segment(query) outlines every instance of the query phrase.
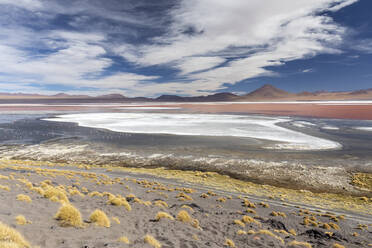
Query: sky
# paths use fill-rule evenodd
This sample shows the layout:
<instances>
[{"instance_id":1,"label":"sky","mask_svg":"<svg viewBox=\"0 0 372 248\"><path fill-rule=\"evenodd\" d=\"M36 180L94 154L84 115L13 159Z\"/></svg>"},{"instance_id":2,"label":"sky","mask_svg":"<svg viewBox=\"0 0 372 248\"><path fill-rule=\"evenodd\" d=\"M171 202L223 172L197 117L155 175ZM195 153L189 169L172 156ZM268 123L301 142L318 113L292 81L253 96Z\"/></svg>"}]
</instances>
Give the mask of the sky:
<instances>
[{"instance_id":1,"label":"sky","mask_svg":"<svg viewBox=\"0 0 372 248\"><path fill-rule=\"evenodd\" d=\"M205 95L221 92L243 94L268 83L292 92L327 90L338 91L372 88L372 1L366 0L165 0L0 0L0 92L52 94L60 93L97 95L117 93L132 97L137 96L155 97L164 94L174 94L186 96Z\"/></svg>"}]
</instances>

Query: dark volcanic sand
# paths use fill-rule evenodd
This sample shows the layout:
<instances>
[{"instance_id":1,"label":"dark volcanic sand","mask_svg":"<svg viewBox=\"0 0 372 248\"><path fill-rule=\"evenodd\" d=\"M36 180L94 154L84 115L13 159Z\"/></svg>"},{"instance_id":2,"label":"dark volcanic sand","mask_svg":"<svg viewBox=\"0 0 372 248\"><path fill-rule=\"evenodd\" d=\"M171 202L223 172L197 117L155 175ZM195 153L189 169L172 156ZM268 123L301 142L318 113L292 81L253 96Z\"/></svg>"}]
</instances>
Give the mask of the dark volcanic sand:
<instances>
[{"instance_id":1,"label":"dark volcanic sand","mask_svg":"<svg viewBox=\"0 0 372 248\"><path fill-rule=\"evenodd\" d=\"M217 191L216 195L204 189L197 187L194 192L158 178L140 179L135 175L116 173L115 171L105 174L111 177L102 177L102 169L93 179L69 172L68 177L58 169L48 174L43 174L37 171L38 167L32 169L0 168L0 174L8 178L0 178L0 184L8 186L10 191L0 189L0 221L16 229L34 246L63 248L74 247L96 248L117 247L150 248L144 241L144 236L149 234L156 238L164 248L180 247L184 248L201 247L225 247L226 238L232 240L236 247L304 247L302 246L289 246L293 240L310 243L314 248L331 247L335 244L341 244L349 248L367 247L371 242L371 233L365 228L359 229L358 224L370 225L371 221L358 217L348 216L344 218L335 213L330 214L317 210L309 210L297 207L273 204L271 200L267 206L260 205L261 200L239 197L235 194ZM32 190L23 183L17 180L23 178L32 183L32 187L40 187L43 180L50 180L50 184L44 183L43 190L60 185L65 187L68 200L81 212L84 228L64 227L54 217L61 206L60 202L53 202ZM130 212L122 206L108 205L108 196L87 196L94 191L101 193L107 192L125 197L131 206ZM111 222L111 227L100 227L89 221L89 216L96 208L105 212ZM176 219L178 214L182 210L187 212L192 218L198 220L198 227L188 223L184 223ZM159 211L169 213L175 220L166 219L154 220ZM16 224L15 217L22 214L31 223L24 225ZM28 203L16 200L17 194L25 194L31 197L32 202ZM244 216L252 217L251 222L236 224L234 220L242 220ZM334 228L327 229L322 228L323 223L338 223ZM119 242L118 238L125 236L131 241L129 245ZM168 207L154 206L158 199L166 202ZM190 199L182 200L178 195L185 190ZM79 170L72 168L75 172L95 173L99 170ZM312 224L304 225L304 219L314 219L316 226ZM73 187L84 194L80 195L69 193ZM245 199L256 206L245 206ZM280 212L284 216L274 216L273 211ZM139 202L149 201L151 205L147 206ZM112 217L119 218L120 224L113 221ZM200 194L206 194L207 198L202 198Z\"/></svg>"}]
</instances>

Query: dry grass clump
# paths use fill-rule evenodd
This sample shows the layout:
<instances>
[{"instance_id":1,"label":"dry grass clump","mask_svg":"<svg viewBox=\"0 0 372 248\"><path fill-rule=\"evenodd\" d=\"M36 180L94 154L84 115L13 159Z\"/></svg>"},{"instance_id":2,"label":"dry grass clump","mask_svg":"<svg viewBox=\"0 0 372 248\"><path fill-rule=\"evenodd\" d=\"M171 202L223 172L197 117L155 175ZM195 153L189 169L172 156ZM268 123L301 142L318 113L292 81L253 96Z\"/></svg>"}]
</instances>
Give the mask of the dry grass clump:
<instances>
[{"instance_id":1,"label":"dry grass clump","mask_svg":"<svg viewBox=\"0 0 372 248\"><path fill-rule=\"evenodd\" d=\"M194 218L192 221L191 226L192 224L192 227L199 229L201 229L199 220Z\"/></svg>"},{"instance_id":2,"label":"dry grass clump","mask_svg":"<svg viewBox=\"0 0 372 248\"><path fill-rule=\"evenodd\" d=\"M234 242L230 239L226 239L225 241L225 245L229 247L235 248L236 247Z\"/></svg>"},{"instance_id":3,"label":"dry grass clump","mask_svg":"<svg viewBox=\"0 0 372 248\"><path fill-rule=\"evenodd\" d=\"M109 200L108 198L107 204L108 204L116 206L123 206L129 211L133 210L132 209L130 205L126 199L126 198L123 197L119 195L117 196L113 196L112 194L110 195L109 196Z\"/></svg>"},{"instance_id":4,"label":"dry grass clump","mask_svg":"<svg viewBox=\"0 0 372 248\"><path fill-rule=\"evenodd\" d=\"M169 207L167 203L166 202L161 200L158 200L154 202L154 205L160 207L168 208Z\"/></svg>"},{"instance_id":5,"label":"dry grass clump","mask_svg":"<svg viewBox=\"0 0 372 248\"><path fill-rule=\"evenodd\" d=\"M242 227L245 227L245 223L240 220L234 220L234 224L238 225Z\"/></svg>"},{"instance_id":6,"label":"dry grass clump","mask_svg":"<svg viewBox=\"0 0 372 248\"><path fill-rule=\"evenodd\" d=\"M328 230L332 229L331 228L331 226L329 224L325 223L324 222L321 226L321 228Z\"/></svg>"},{"instance_id":7,"label":"dry grass clump","mask_svg":"<svg viewBox=\"0 0 372 248\"><path fill-rule=\"evenodd\" d=\"M274 232L286 235L287 236L290 234L286 231L281 229L277 230L279 229L275 229Z\"/></svg>"},{"instance_id":8,"label":"dry grass clump","mask_svg":"<svg viewBox=\"0 0 372 248\"><path fill-rule=\"evenodd\" d=\"M83 225L82 218L80 213L79 210L72 205L68 203L64 203L59 209L55 217L55 219L59 220L62 227L63 226L82 227Z\"/></svg>"},{"instance_id":9,"label":"dry grass clump","mask_svg":"<svg viewBox=\"0 0 372 248\"><path fill-rule=\"evenodd\" d=\"M244 206L245 206L249 208L256 208L256 205L255 204L250 202L249 200L245 199L244 202Z\"/></svg>"},{"instance_id":10,"label":"dry grass clump","mask_svg":"<svg viewBox=\"0 0 372 248\"><path fill-rule=\"evenodd\" d=\"M67 194L64 188L60 186L59 187L55 187L47 185L47 186L44 187L44 192L43 196L46 198L50 199L53 197L55 198L53 199L58 199L59 202L64 203L68 203L69 201Z\"/></svg>"},{"instance_id":11,"label":"dry grass clump","mask_svg":"<svg viewBox=\"0 0 372 248\"><path fill-rule=\"evenodd\" d=\"M269 204L262 202L260 202L259 205L265 208L269 208Z\"/></svg>"},{"instance_id":12,"label":"dry grass clump","mask_svg":"<svg viewBox=\"0 0 372 248\"><path fill-rule=\"evenodd\" d=\"M355 173L352 178L352 183L357 186L361 188L368 189L368 190L372 190L372 174L370 173Z\"/></svg>"},{"instance_id":13,"label":"dry grass clump","mask_svg":"<svg viewBox=\"0 0 372 248\"><path fill-rule=\"evenodd\" d=\"M191 207L187 205L182 205L181 208L187 209L191 211L192 212L194 212L194 209Z\"/></svg>"},{"instance_id":14,"label":"dry grass clump","mask_svg":"<svg viewBox=\"0 0 372 248\"><path fill-rule=\"evenodd\" d=\"M358 224L357 229L364 230L368 230L368 225L364 224Z\"/></svg>"},{"instance_id":15,"label":"dry grass clump","mask_svg":"<svg viewBox=\"0 0 372 248\"><path fill-rule=\"evenodd\" d=\"M202 198L209 198L209 195L205 193L203 193L199 196Z\"/></svg>"},{"instance_id":16,"label":"dry grass clump","mask_svg":"<svg viewBox=\"0 0 372 248\"><path fill-rule=\"evenodd\" d=\"M159 241L158 241L152 236L148 234L144 237L144 241L148 244L155 248L161 248L162 246Z\"/></svg>"},{"instance_id":17,"label":"dry grass clump","mask_svg":"<svg viewBox=\"0 0 372 248\"><path fill-rule=\"evenodd\" d=\"M270 215L273 216L280 216L284 218L286 218L287 217L285 213L283 212L279 212L273 211L273 213L272 211Z\"/></svg>"},{"instance_id":18,"label":"dry grass clump","mask_svg":"<svg viewBox=\"0 0 372 248\"><path fill-rule=\"evenodd\" d=\"M9 180L9 177L7 176L1 175L0 173L0 179Z\"/></svg>"},{"instance_id":19,"label":"dry grass clump","mask_svg":"<svg viewBox=\"0 0 372 248\"><path fill-rule=\"evenodd\" d=\"M177 220L178 220L184 223L190 223L192 220L192 218L187 211L183 210L181 210L177 215Z\"/></svg>"},{"instance_id":20,"label":"dry grass clump","mask_svg":"<svg viewBox=\"0 0 372 248\"><path fill-rule=\"evenodd\" d=\"M14 229L9 227L1 222L0 223L0 247L8 248L27 248L31 247L30 245L19 232Z\"/></svg>"},{"instance_id":21,"label":"dry grass clump","mask_svg":"<svg viewBox=\"0 0 372 248\"><path fill-rule=\"evenodd\" d=\"M174 220L174 217L169 214L165 212L158 212L155 218L158 222L159 221L162 219L167 219Z\"/></svg>"},{"instance_id":22,"label":"dry grass clump","mask_svg":"<svg viewBox=\"0 0 372 248\"><path fill-rule=\"evenodd\" d=\"M307 216L305 216L303 220L303 223L302 224L306 226L310 225L316 227L318 226L318 223L317 222L312 220Z\"/></svg>"},{"instance_id":23,"label":"dry grass clump","mask_svg":"<svg viewBox=\"0 0 372 248\"><path fill-rule=\"evenodd\" d=\"M336 223L329 223L329 226L334 229L336 230L340 230L339 224L338 226Z\"/></svg>"},{"instance_id":24,"label":"dry grass clump","mask_svg":"<svg viewBox=\"0 0 372 248\"><path fill-rule=\"evenodd\" d=\"M177 215L177 220L182 222L185 223L191 223L191 225L195 228L201 229L198 220L191 217L187 211L183 210L181 210Z\"/></svg>"},{"instance_id":25,"label":"dry grass clump","mask_svg":"<svg viewBox=\"0 0 372 248\"><path fill-rule=\"evenodd\" d=\"M106 214L102 211L98 209L96 209L90 216L89 220L99 226L106 227L110 227L111 225L110 221Z\"/></svg>"},{"instance_id":26,"label":"dry grass clump","mask_svg":"<svg viewBox=\"0 0 372 248\"><path fill-rule=\"evenodd\" d=\"M99 192L95 191L91 192L87 195L90 197L93 197L98 196L99 197L103 197L103 194Z\"/></svg>"},{"instance_id":27,"label":"dry grass clump","mask_svg":"<svg viewBox=\"0 0 372 248\"><path fill-rule=\"evenodd\" d=\"M126 244L130 244L130 243L129 239L125 236L123 236L119 238L118 241Z\"/></svg>"},{"instance_id":28,"label":"dry grass clump","mask_svg":"<svg viewBox=\"0 0 372 248\"><path fill-rule=\"evenodd\" d=\"M258 224L260 223L253 218L249 216L245 215L242 217L242 222L247 223L253 223Z\"/></svg>"},{"instance_id":29,"label":"dry grass clump","mask_svg":"<svg viewBox=\"0 0 372 248\"><path fill-rule=\"evenodd\" d=\"M29 196L22 194L18 194L17 196L17 200L19 201L23 201L29 203L33 202L32 201L32 200Z\"/></svg>"},{"instance_id":30,"label":"dry grass clump","mask_svg":"<svg viewBox=\"0 0 372 248\"><path fill-rule=\"evenodd\" d=\"M151 206L152 204L152 202L150 201L144 201L136 197L133 199L133 202L141 204L147 206Z\"/></svg>"},{"instance_id":31,"label":"dry grass clump","mask_svg":"<svg viewBox=\"0 0 372 248\"><path fill-rule=\"evenodd\" d=\"M254 234L258 234L270 236L278 240L282 243L284 244L284 240L280 237L271 232L272 231L266 230L260 230Z\"/></svg>"},{"instance_id":32,"label":"dry grass clump","mask_svg":"<svg viewBox=\"0 0 372 248\"><path fill-rule=\"evenodd\" d=\"M77 195L83 198L84 197L86 196L82 193L76 188L71 188L73 189L69 189L69 193L71 196L76 195Z\"/></svg>"},{"instance_id":33,"label":"dry grass clump","mask_svg":"<svg viewBox=\"0 0 372 248\"><path fill-rule=\"evenodd\" d=\"M9 186L1 185L0 184L0 189L3 190L10 191L10 187Z\"/></svg>"},{"instance_id":34,"label":"dry grass clump","mask_svg":"<svg viewBox=\"0 0 372 248\"><path fill-rule=\"evenodd\" d=\"M237 235L243 235L247 234L247 232L243 230L238 230L237 233Z\"/></svg>"},{"instance_id":35,"label":"dry grass clump","mask_svg":"<svg viewBox=\"0 0 372 248\"><path fill-rule=\"evenodd\" d=\"M211 191L208 191L207 194L211 196L217 196L217 194Z\"/></svg>"},{"instance_id":36,"label":"dry grass clump","mask_svg":"<svg viewBox=\"0 0 372 248\"><path fill-rule=\"evenodd\" d=\"M246 210L247 213L256 214L256 211L252 209L249 208L247 209Z\"/></svg>"},{"instance_id":37,"label":"dry grass clump","mask_svg":"<svg viewBox=\"0 0 372 248\"><path fill-rule=\"evenodd\" d=\"M332 247L333 248L344 248L346 247L340 244L334 243Z\"/></svg>"},{"instance_id":38,"label":"dry grass clump","mask_svg":"<svg viewBox=\"0 0 372 248\"><path fill-rule=\"evenodd\" d=\"M289 247L299 247L312 248L311 244L310 244L306 242L301 242L294 240L290 242L286 245Z\"/></svg>"},{"instance_id":39,"label":"dry grass clump","mask_svg":"<svg viewBox=\"0 0 372 248\"><path fill-rule=\"evenodd\" d=\"M294 236L298 235L297 234L295 230L294 229L290 229L288 232Z\"/></svg>"},{"instance_id":40,"label":"dry grass clump","mask_svg":"<svg viewBox=\"0 0 372 248\"><path fill-rule=\"evenodd\" d=\"M181 192L175 197L177 198L181 201L192 201L193 199L192 197L188 195L183 192Z\"/></svg>"},{"instance_id":41,"label":"dry grass clump","mask_svg":"<svg viewBox=\"0 0 372 248\"><path fill-rule=\"evenodd\" d=\"M226 202L227 199L223 197L220 197L216 200L219 202Z\"/></svg>"},{"instance_id":42,"label":"dry grass clump","mask_svg":"<svg viewBox=\"0 0 372 248\"><path fill-rule=\"evenodd\" d=\"M16 221L16 222L18 225L22 225L31 224L32 222L27 220L23 215L19 215L15 217Z\"/></svg>"},{"instance_id":43,"label":"dry grass clump","mask_svg":"<svg viewBox=\"0 0 372 248\"><path fill-rule=\"evenodd\" d=\"M112 219L115 223L120 224L121 223L118 217L112 217Z\"/></svg>"}]
</instances>

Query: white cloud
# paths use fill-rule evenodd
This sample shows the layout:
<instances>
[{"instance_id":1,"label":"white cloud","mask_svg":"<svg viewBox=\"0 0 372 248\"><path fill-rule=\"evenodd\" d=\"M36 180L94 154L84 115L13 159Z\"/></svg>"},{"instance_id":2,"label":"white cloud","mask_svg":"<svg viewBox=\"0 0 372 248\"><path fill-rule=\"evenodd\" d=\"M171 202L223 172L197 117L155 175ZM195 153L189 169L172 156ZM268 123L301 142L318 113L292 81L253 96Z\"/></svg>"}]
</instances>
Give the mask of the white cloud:
<instances>
[{"instance_id":1,"label":"white cloud","mask_svg":"<svg viewBox=\"0 0 372 248\"><path fill-rule=\"evenodd\" d=\"M88 34L69 32L56 32L51 33L49 37L43 37L45 43L58 51L42 56L32 56L18 49L5 45L0 45L0 52L2 55L0 58L0 72L15 75L19 75L19 77L13 76L13 80L17 81L42 84L59 84L78 87L117 88L135 87L135 85L143 81L156 79L159 77L140 75L133 73L121 73L101 78L100 75L108 67L112 64L111 60L103 57L107 54L105 50L99 43L104 40L104 36L97 34L88 33ZM60 40L56 43L53 41Z\"/></svg>"},{"instance_id":2,"label":"white cloud","mask_svg":"<svg viewBox=\"0 0 372 248\"><path fill-rule=\"evenodd\" d=\"M351 48L355 50L370 54L372 53L372 39L365 39L355 43Z\"/></svg>"},{"instance_id":3,"label":"white cloud","mask_svg":"<svg viewBox=\"0 0 372 248\"><path fill-rule=\"evenodd\" d=\"M36 10L41 9L43 5L42 5L41 1L37 0L0 0L0 5L12 5L20 8L24 8L30 10Z\"/></svg>"},{"instance_id":4,"label":"white cloud","mask_svg":"<svg viewBox=\"0 0 372 248\"><path fill-rule=\"evenodd\" d=\"M220 0L184 0L179 8L173 11L174 21L167 36L156 39L156 45L148 45L140 48L140 53L124 51L122 55L131 61L143 66L162 64L173 64L175 68L181 69L181 75L187 75L194 83L195 89L189 92L198 93L197 89L204 91L205 87L212 91L223 88L223 84L228 83L233 84L242 80L259 76L274 74L266 67L281 65L285 62L314 56L321 53L340 53L336 45L341 43L345 29L337 24L329 17L319 15L320 11L328 10L335 11L356 1L346 0L284 0L280 1L274 0L263 1L259 0L234 0L230 1ZM225 61L225 57L236 58L222 67L212 68ZM187 34L183 31L190 29L194 30L194 35ZM211 70L198 73L193 72L211 68ZM169 88L175 88L172 83ZM209 62L206 58L212 58ZM191 85L186 83L186 87Z\"/></svg>"},{"instance_id":5,"label":"white cloud","mask_svg":"<svg viewBox=\"0 0 372 248\"><path fill-rule=\"evenodd\" d=\"M107 91L113 90L138 95L153 95L162 93L198 95L224 89L226 84L233 84L246 79L267 75L275 75L269 66L279 66L289 61L311 57L323 53L340 53L338 46L342 41L346 29L333 21L331 17L319 14L323 11L337 11L357 1L356 0L269 0L182 0L177 8L170 10L169 14L172 20L167 33L152 40L151 44L145 45L131 44L124 42L111 43L105 30L86 32L72 32L57 30L32 31L21 27L0 27L0 73L12 75L11 79L23 85L28 82L45 84L58 84L79 87L93 87ZM66 7L51 1L23 0L16 1L0 0L0 4L13 5L30 10L41 10L43 14L52 13L74 14L84 11L84 15L92 15L135 25L151 25L150 18L135 18L130 14L126 15L112 9L104 9L99 1L89 4L84 1L77 1ZM161 84L153 82L158 76L141 75L131 72L131 68L122 68L122 72L107 76L102 76L114 62L107 54L120 55L137 66L147 66L160 65L179 70L179 82L176 78L170 82ZM87 21L85 17L72 21L76 27ZM50 49L50 53L33 54L31 50ZM369 48L369 42L359 45L360 50ZM132 9L136 6L132 3L124 8Z\"/></svg>"}]
</instances>

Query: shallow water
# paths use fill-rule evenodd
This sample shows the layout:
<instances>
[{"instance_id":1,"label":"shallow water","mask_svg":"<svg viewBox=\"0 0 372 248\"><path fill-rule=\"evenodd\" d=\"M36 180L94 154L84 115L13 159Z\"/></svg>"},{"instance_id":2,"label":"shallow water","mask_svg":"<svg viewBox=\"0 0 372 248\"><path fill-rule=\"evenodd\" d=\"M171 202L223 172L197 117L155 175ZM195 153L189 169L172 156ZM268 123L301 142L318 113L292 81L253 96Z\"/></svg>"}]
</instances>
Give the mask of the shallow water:
<instances>
[{"instance_id":1,"label":"shallow water","mask_svg":"<svg viewBox=\"0 0 372 248\"><path fill-rule=\"evenodd\" d=\"M278 149L309 150L336 149L343 147L338 142L316 137L281 127L276 124L293 121L291 118L279 118L249 115L201 114L180 114L158 113L86 113L81 114L60 115L55 118L43 119L48 121L65 122L73 122L85 127L100 128L104 128L113 131L127 133L165 134L180 135L207 136L223 136L262 139L272 141L283 142L269 148ZM294 122L302 125L301 122Z\"/></svg>"}]
</instances>

